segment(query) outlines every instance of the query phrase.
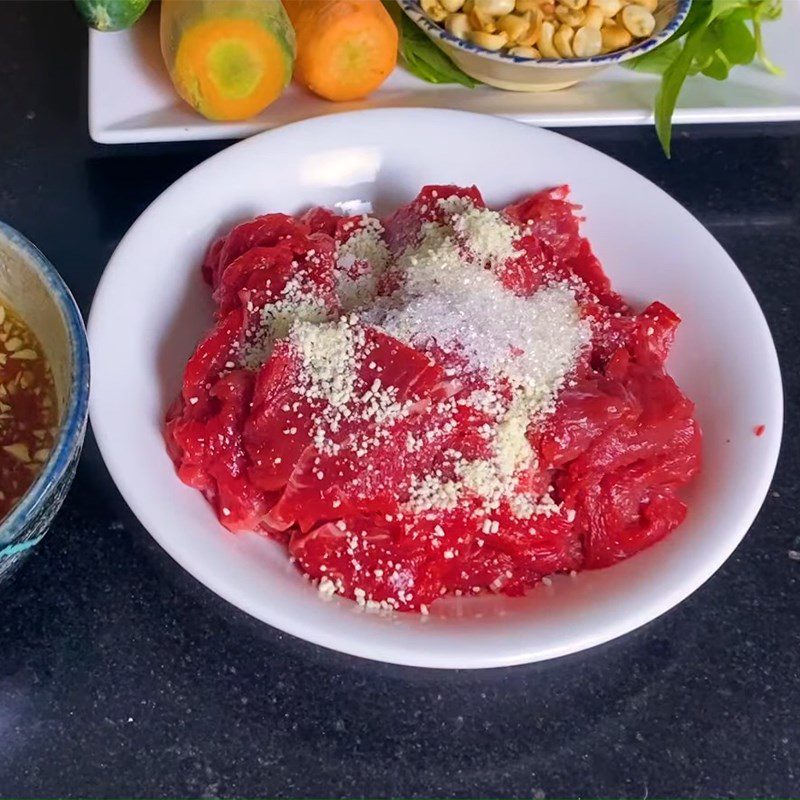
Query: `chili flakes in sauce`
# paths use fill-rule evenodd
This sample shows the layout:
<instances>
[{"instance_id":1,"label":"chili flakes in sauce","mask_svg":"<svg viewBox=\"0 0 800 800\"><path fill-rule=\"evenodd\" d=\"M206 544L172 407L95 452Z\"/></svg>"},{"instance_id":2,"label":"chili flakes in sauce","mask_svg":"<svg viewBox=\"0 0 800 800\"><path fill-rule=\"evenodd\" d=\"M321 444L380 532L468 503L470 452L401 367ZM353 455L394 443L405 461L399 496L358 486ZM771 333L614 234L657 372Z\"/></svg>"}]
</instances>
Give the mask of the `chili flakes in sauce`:
<instances>
[{"instance_id":1,"label":"chili flakes in sauce","mask_svg":"<svg viewBox=\"0 0 800 800\"><path fill-rule=\"evenodd\" d=\"M58 416L57 402L52 374L38 339L25 322L6 305L0 302L0 519L4 518L30 487L40 472L52 449L57 428Z\"/></svg>"}]
</instances>

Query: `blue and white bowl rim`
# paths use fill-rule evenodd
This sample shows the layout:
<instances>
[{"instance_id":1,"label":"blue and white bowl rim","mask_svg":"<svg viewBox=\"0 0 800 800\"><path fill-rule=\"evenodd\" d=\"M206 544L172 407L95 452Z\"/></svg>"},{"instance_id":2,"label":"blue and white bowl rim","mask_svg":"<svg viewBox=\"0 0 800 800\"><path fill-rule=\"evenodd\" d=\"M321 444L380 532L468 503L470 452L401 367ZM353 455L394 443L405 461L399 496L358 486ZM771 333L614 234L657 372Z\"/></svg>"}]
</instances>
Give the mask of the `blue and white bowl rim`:
<instances>
[{"instance_id":1,"label":"blue and white bowl rim","mask_svg":"<svg viewBox=\"0 0 800 800\"><path fill-rule=\"evenodd\" d=\"M20 501L0 524L0 558L11 553L5 552L25 530L27 524L67 470L76 451L81 446L87 420L90 377L89 351L83 319L71 292L55 268L39 249L16 229L0 221L0 237L11 243L36 269L43 279L62 315L68 332L72 365L69 391L56 444L41 473Z\"/></svg>"},{"instance_id":2,"label":"blue and white bowl rim","mask_svg":"<svg viewBox=\"0 0 800 800\"><path fill-rule=\"evenodd\" d=\"M511 55L507 53L491 51L454 36L428 17L421 8L419 0L396 0L404 12L431 37L438 38L462 50L504 63L512 63L529 66L539 65L557 68L597 65L617 64L648 52L668 40L678 29L688 14L692 0L674 0L676 11L674 16L662 30L639 43L622 50L585 58L558 59L552 58L531 58Z\"/></svg>"}]
</instances>

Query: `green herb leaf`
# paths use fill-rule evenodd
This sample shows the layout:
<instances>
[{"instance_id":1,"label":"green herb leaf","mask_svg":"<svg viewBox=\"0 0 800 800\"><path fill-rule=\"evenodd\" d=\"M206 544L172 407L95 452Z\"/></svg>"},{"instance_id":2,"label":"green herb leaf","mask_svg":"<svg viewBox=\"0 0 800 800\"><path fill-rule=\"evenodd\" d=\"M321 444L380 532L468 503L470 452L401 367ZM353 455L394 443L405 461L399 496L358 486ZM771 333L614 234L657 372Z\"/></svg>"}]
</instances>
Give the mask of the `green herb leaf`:
<instances>
[{"instance_id":1,"label":"green herb leaf","mask_svg":"<svg viewBox=\"0 0 800 800\"><path fill-rule=\"evenodd\" d=\"M709 24L705 30L700 42L699 42L692 62L687 72L691 76L696 75L701 73L715 61L721 46L721 40L713 24Z\"/></svg>"},{"instance_id":2,"label":"green herb leaf","mask_svg":"<svg viewBox=\"0 0 800 800\"><path fill-rule=\"evenodd\" d=\"M717 53L706 63L701 71L703 75L719 81L725 80L728 76L730 72L730 65L722 55Z\"/></svg>"},{"instance_id":3,"label":"green herb leaf","mask_svg":"<svg viewBox=\"0 0 800 800\"><path fill-rule=\"evenodd\" d=\"M672 39L679 39L683 37L694 28L706 22L711 0L693 0L686 18Z\"/></svg>"},{"instance_id":4,"label":"green herb leaf","mask_svg":"<svg viewBox=\"0 0 800 800\"><path fill-rule=\"evenodd\" d=\"M674 35L666 42L653 50L623 65L635 72L661 75L661 84L654 101L654 114L657 134L666 155L670 155L672 120L677 103L687 77L701 75L716 80L725 80L733 67L752 63L757 58L768 71L782 75L781 70L769 60L765 52L762 33L762 22L779 18L782 10L782 0L693 0L686 18ZM480 84L458 68L392 0L384 0L400 31L400 55L408 70L428 83L455 83L470 87Z\"/></svg>"},{"instance_id":5,"label":"green herb leaf","mask_svg":"<svg viewBox=\"0 0 800 800\"><path fill-rule=\"evenodd\" d=\"M623 66L631 70L636 72L656 74L662 74L669 65L677 56L680 52L681 48L681 43L675 39L671 39L665 43L645 54L627 62L623 62Z\"/></svg>"},{"instance_id":6,"label":"green herb leaf","mask_svg":"<svg viewBox=\"0 0 800 800\"><path fill-rule=\"evenodd\" d=\"M654 109L656 131L665 153L669 157L671 153L672 118L680 92L695 58L703 43L703 39L710 23L720 11L720 0L712 0L707 3L699 3L705 11L705 18L700 18L692 29L687 34L681 51L664 72L661 85L656 95Z\"/></svg>"},{"instance_id":7,"label":"green herb leaf","mask_svg":"<svg viewBox=\"0 0 800 800\"><path fill-rule=\"evenodd\" d=\"M757 57L768 70L779 74L780 70L770 62L764 51L761 27L762 20L771 20L780 17L783 0L693 0L687 19L669 41L647 54L625 64L635 71L662 74L661 86L656 96L654 110L657 133L665 152L669 157L673 114L686 78L698 74L717 80L725 80L734 66L749 64Z\"/></svg>"},{"instance_id":8,"label":"green herb leaf","mask_svg":"<svg viewBox=\"0 0 800 800\"><path fill-rule=\"evenodd\" d=\"M782 69L776 65L767 57L763 43L763 37L761 24L763 19L772 20L776 20L781 16L782 10L782 0L764 0L755 10L753 14L753 29L757 55L762 64L767 70L776 75L783 75L784 73Z\"/></svg>"},{"instance_id":9,"label":"green herb leaf","mask_svg":"<svg viewBox=\"0 0 800 800\"><path fill-rule=\"evenodd\" d=\"M720 48L728 62L732 65L743 65L750 64L756 56L756 46L755 37L746 23L747 13L734 13L719 21L719 25L711 26L718 29L718 37L720 44Z\"/></svg>"},{"instance_id":10,"label":"green herb leaf","mask_svg":"<svg viewBox=\"0 0 800 800\"><path fill-rule=\"evenodd\" d=\"M708 8L708 0L695 0L690 6L686 19L669 40L648 53L623 63L622 66L633 71L649 73L662 74L678 55L682 47L681 39L690 31L706 19Z\"/></svg>"},{"instance_id":11,"label":"green herb leaf","mask_svg":"<svg viewBox=\"0 0 800 800\"><path fill-rule=\"evenodd\" d=\"M403 11L397 3L389 1L384 3L398 28L400 40L399 47L399 54L406 68L413 74L427 82L435 84L458 84L472 89L480 84L457 67L449 57L435 44L426 35Z\"/></svg>"}]
</instances>

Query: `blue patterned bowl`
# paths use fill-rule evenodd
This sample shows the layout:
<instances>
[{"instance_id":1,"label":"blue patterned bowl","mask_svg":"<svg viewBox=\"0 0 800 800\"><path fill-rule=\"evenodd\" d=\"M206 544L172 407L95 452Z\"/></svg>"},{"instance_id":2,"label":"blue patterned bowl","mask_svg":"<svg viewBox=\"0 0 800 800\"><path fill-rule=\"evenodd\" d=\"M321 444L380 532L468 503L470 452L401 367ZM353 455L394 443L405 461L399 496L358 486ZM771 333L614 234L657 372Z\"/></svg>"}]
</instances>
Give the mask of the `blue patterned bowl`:
<instances>
[{"instance_id":1,"label":"blue patterned bowl","mask_svg":"<svg viewBox=\"0 0 800 800\"><path fill-rule=\"evenodd\" d=\"M78 308L69 290L55 269L37 248L17 231L0 222L0 297L21 315L37 336L48 358L53 374L60 410L60 432L48 460L34 484L0 524L0 582L7 578L44 535L62 503L72 481L85 434L89 389L89 357L84 325Z\"/></svg>"},{"instance_id":2,"label":"blue patterned bowl","mask_svg":"<svg viewBox=\"0 0 800 800\"><path fill-rule=\"evenodd\" d=\"M425 14L419 0L398 0L399 5L410 19L467 74L484 83L506 90L531 92L556 90L571 86L609 67L636 57L652 50L667 41L678 29L688 14L692 0L661 0L654 15L656 19L656 30L650 37L621 50L586 58L571 58L567 59L545 58L536 59L511 55L506 52L488 50L451 34Z\"/></svg>"}]
</instances>

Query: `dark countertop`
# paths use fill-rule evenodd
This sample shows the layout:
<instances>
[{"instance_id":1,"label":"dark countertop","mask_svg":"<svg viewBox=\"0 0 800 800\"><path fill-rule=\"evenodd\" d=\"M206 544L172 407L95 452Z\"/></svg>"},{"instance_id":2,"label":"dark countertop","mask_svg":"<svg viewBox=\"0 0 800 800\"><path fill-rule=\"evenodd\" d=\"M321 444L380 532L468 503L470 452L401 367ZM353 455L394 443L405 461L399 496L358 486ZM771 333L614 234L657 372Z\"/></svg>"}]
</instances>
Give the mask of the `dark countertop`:
<instances>
[{"instance_id":1,"label":"dark countertop","mask_svg":"<svg viewBox=\"0 0 800 800\"><path fill-rule=\"evenodd\" d=\"M198 585L167 558L126 510L90 438L74 487L53 529L11 584L0 589L0 796L467 796L526 797L797 796L800 792L800 564L787 556L798 544L800 373L796 368L800 335L800 125L775 125L680 129L671 164L662 157L651 128L572 130L567 133L612 155L655 181L698 216L736 260L756 293L772 328L784 369L788 419L779 470L767 501L748 537L717 575L679 607L632 635L579 655L528 667L469 673L424 671L374 664L321 650L256 623ZM90 143L86 127L86 33L65 3L0 3L0 218L21 229L53 259L87 313L97 281L118 240L148 202L182 173L224 145L213 143L109 148Z\"/></svg>"}]
</instances>

